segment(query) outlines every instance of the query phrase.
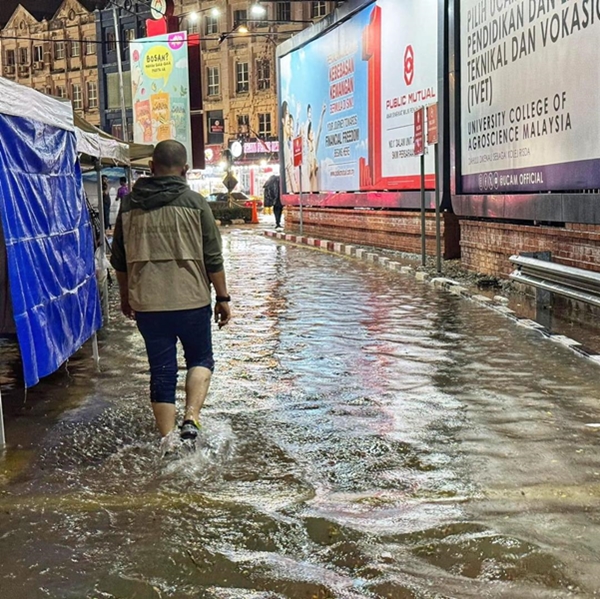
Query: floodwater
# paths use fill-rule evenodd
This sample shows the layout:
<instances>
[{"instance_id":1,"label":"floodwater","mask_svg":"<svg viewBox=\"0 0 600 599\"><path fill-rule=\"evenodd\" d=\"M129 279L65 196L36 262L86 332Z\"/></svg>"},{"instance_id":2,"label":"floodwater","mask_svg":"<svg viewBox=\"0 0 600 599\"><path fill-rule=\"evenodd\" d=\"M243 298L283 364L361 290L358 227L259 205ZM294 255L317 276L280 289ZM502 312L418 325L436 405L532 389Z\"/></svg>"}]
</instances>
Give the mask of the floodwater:
<instances>
[{"instance_id":1,"label":"floodwater","mask_svg":"<svg viewBox=\"0 0 600 599\"><path fill-rule=\"evenodd\" d=\"M88 347L27 395L4 387L9 447L0 463L0 598L352 599L367 598L419 599L466 598L534 599L600 596L600 367L483 307L395 273L319 251L281 244L241 228L224 235L235 321L214 335L218 364L203 418L202 445L196 454L172 462L161 460L147 397L148 378L143 346L133 324L116 316L101 341L103 374L95 374Z\"/></svg>"}]
</instances>

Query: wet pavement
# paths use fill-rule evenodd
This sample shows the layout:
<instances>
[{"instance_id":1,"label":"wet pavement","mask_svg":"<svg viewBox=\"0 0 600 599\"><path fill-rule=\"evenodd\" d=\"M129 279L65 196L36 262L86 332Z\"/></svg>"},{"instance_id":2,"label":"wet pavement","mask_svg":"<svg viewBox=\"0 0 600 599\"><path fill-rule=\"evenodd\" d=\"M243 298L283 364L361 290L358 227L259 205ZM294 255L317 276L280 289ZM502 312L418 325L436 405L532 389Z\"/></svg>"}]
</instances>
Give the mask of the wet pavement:
<instances>
[{"instance_id":1,"label":"wet pavement","mask_svg":"<svg viewBox=\"0 0 600 599\"><path fill-rule=\"evenodd\" d=\"M393 272L319 251L273 242L251 229L229 229L224 238L235 321L215 336L217 368L203 418L202 442L197 454L171 462L161 460L147 397L148 378L143 345L133 324L116 315L101 340L103 374L96 373L87 347L63 369L24 395L17 384L3 386L9 447L0 463L0 598L352 599L381 597L397 599L487 598L526 599L600 596L600 367L483 307ZM3 369L0 378L6 384L11 374Z\"/></svg>"}]
</instances>

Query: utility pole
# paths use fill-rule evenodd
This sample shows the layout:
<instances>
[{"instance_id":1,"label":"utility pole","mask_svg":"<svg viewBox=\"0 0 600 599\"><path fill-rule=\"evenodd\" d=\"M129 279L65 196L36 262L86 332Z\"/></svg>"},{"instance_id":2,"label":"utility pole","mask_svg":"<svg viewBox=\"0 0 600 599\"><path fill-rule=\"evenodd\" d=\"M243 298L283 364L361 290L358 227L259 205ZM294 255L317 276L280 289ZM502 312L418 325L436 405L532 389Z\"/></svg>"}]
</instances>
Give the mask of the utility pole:
<instances>
[{"instance_id":1,"label":"utility pole","mask_svg":"<svg viewBox=\"0 0 600 599\"><path fill-rule=\"evenodd\" d=\"M118 19L118 8L115 0L113 0L112 12L115 31L115 36L117 59L118 76L119 80L120 99L122 122L122 133L123 141L128 142L129 140L127 120L127 114L125 102L124 85L123 76L121 48L120 31Z\"/></svg>"}]
</instances>

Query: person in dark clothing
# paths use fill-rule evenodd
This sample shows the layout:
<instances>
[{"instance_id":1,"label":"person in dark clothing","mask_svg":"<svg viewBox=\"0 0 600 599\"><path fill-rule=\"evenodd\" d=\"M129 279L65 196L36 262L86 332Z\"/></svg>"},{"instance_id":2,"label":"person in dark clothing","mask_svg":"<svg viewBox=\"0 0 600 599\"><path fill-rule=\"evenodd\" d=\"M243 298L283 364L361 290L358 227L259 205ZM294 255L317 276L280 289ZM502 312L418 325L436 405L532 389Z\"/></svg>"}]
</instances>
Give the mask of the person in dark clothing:
<instances>
[{"instance_id":1,"label":"person in dark clothing","mask_svg":"<svg viewBox=\"0 0 600 599\"><path fill-rule=\"evenodd\" d=\"M109 191L108 177L104 174L102 177L102 200L103 206L104 222L105 230L110 229L110 217L111 201Z\"/></svg>"},{"instance_id":2,"label":"person in dark clothing","mask_svg":"<svg viewBox=\"0 0 600 599\"><path fill-rule=\"evenodd\" d=\"M127 317L134 318L145 342L150 368L150 398L165 454L175 450L172 443L179 440L195 442L199 429L199 414L207 394L214 365L211 332L211 312L220 329L229 322L231 314L223 261L221 237L211 210L205 198L189 189L186 181L187 155L185 147L174 139L156 144L150 166L153 176L139 179L131 192L122 199L114 234L111 262L116 271L121 295L121 310ZM187 368L185 413L180 432L176 431L177 340L183 345ZM211 285L216 292L216 304L211 311Z\"/></svg>"},{"instance_id":3,"label":"person in dark clothing","mask_svg":"<svg viewBox=\"0 0 600 599\"><path fill-rule=\"evenodd\" d=\"M272 206L275 218L275 224L276 228L281 228L281 219L283 211L283 206L281 202L280 191L280 177L273 174L265 184L264 189L264 194L265 202L268 201L270 206Z\"/></svg>"}]
</instances>

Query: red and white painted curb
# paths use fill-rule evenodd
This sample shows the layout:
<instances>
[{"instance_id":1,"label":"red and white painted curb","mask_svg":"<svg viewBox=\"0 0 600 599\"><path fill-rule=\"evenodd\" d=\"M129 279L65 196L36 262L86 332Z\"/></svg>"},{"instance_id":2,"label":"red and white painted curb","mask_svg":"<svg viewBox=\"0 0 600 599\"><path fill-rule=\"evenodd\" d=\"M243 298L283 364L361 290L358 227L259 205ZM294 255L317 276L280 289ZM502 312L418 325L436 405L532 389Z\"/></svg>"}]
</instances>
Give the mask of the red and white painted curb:
<instances>
[{"instance_id":1,"label":"red and white painted curb","mask_svg":"<svg viewBox=\"0 0 600 599\"><path fill-rule=\"evenodd\" d=\"M508 299L502 296L491 298L482 295L474 294L460 283L451 279L443 277L436 277L430 278L429 274L411 266L402 264L377 252L376 248L366 248L339 242L311 237L268 230L265 236L282 241L303 245L361 260L400 273L414 276L417 281L428 282L436 288L443 289L452 294L463 297L495 311L512 320L519 325L536 331L546 338L570 349L579 355L589 359L600 366L600 355L586 348L579 342L563 335L554 334L544 326L528 318L519 317L514 311L507 307Z\"/></svg>"}]
</instances>

